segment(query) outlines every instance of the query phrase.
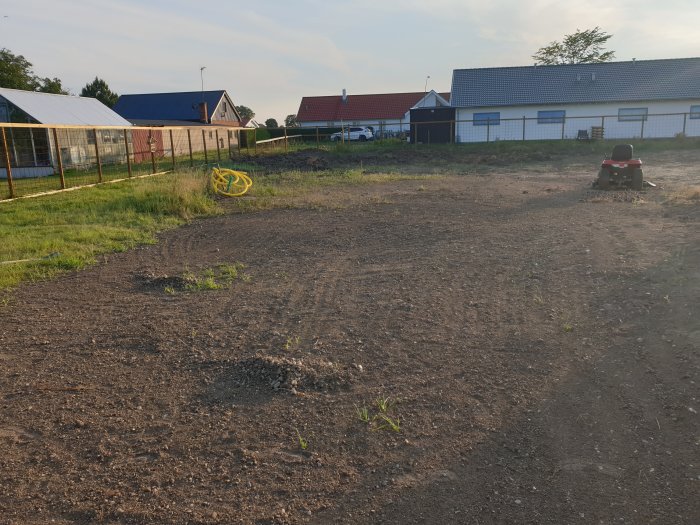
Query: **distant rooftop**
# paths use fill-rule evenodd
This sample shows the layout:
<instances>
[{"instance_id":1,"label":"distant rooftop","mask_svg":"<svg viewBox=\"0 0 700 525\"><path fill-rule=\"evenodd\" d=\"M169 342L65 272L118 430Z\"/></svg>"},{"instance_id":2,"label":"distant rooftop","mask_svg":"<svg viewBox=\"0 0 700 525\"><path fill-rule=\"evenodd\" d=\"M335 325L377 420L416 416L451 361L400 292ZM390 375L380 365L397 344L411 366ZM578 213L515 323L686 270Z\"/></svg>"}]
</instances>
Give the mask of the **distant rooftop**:
<instances>
[{"instance_id":1,"label":"distant rooftop","mask_svg":"<svg viewBox=\"0 0 700 525\"><path fill-rule=\"evenodd\" d=\"M452 105L456 107L477 107L550 104L649 101L666 100L700 99L700 58L683 58L679 59L644 60L590 64L462 69L454 69L452 84Z\"/></svg>"},{"instance_id":2,"label":"distant rooftop","mask_svg":"<svg viewBox=\"0 0 700 525\"><path fill-rule=\"evenodd\" d=\"M297 115L297 122L310 122L347 121L374 119L378 120L389 119L400 119L425 96L426 92L412 92L406 93L348 95L344 103L341 95L303 97ZM449 102L450 93L437 93Z\"/></svg>"},{"instance_id":3,"label":"distant rooftop","mask_svg":"<svg viewBox=\"0 0 700 525\"><path fill-rule=\"evenodd\" d=\"M214 91L205 91L123 95L119 97L114 109L118 113L123 117L130 120L137 119L147 121L199 121L200 117L199 106L200 102L206 102L210 116L226 93L223 89Z\"/></svg>"}]
</instances>

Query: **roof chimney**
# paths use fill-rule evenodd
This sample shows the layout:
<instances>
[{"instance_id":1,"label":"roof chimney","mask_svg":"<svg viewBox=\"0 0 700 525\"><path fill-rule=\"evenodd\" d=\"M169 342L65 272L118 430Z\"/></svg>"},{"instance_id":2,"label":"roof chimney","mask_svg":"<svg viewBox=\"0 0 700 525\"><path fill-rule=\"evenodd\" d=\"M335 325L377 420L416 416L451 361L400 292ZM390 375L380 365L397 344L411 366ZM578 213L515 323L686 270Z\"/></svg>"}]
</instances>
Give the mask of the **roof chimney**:
<instances>
[{"instance_id":1,"label":"roof chimney","mask_svg":"<svg viewBox=\"0 0 700 525\"><path fill-rule=\"evenodd\" d=\"M342 93L342 101L343 103L347 103L347 93L345 88L343 88Z\"/></svg>"},{"instance_id":2,"label":"roof chimney","mask_svg":"<svg viewBox=\"0 0 700 525\"><path fill-rule=\"evenodd\" d=\"M207 102L201 102L199 105L200 121L203 123L208 123L208 115Z\"/></svg>"}]
</instances>

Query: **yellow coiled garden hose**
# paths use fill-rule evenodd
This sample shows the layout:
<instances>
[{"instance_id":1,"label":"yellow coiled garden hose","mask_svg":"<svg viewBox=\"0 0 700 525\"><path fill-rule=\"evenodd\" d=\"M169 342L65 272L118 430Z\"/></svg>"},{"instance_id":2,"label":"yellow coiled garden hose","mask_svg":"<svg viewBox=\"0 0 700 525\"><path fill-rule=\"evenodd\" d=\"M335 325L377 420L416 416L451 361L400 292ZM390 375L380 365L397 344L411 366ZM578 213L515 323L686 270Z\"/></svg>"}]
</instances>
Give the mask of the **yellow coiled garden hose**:
<instances>
[{"instance_id":1,"label":"yellow coiled garden hose","mask_svg":"<svg viewBox=\"0 0 700 525\"><path fill-rule=\"evenodd\" d=\"M224 196L235 197L244 195L250 188L253 184L252 180L245 172L229 169L214 167L211 175L212 185L215 192Z\"/></svg>"}]
</instances>

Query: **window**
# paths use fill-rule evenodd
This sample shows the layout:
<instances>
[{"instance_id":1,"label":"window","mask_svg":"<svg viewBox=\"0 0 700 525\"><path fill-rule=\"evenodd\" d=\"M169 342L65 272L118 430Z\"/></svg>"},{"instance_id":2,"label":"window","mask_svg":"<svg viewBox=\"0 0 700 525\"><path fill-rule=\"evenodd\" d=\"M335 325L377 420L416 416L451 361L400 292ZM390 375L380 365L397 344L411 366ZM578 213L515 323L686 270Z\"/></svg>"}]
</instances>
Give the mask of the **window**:
<instances>
[{"instance_id":1,"label":"window","mask_svg":"<svg viewBox=\"0 0 700 525\"><path fill-rule=\"evenodd\" d=\"M566 114L565 110L555 110L551 111L538 111L538 124L560 123L558 124L564 123Z\"/></svg>"},{"instance_id":2,"label":"window","mask_svg":"<svg viewBox=\"0 0 700 525\"><path fill-rule=\"evenodd\" d=\"M618 111L618 122L633 121L643 121L647 120L648 108L620 108Z\"/></svg>"},{"instance_id":3,"label":"window","mask_svg":"<svg viewBox=\"0 0 700 525\"><path fill-rule=\"evenodd\" d=\"M700 105L694 105L690 107L690 118L693 119L700 119Z\"/></svg>"},{"instance_id":4,"label":"window","mask_svg":"<svg viewBox=\"0 0 700 525\"><path fill-rule=\"evenodd\" d=\"M473 126L500 125L500 112L492 112L490 113L474 113L473 118Z\"/></svg>"}]
</instances>

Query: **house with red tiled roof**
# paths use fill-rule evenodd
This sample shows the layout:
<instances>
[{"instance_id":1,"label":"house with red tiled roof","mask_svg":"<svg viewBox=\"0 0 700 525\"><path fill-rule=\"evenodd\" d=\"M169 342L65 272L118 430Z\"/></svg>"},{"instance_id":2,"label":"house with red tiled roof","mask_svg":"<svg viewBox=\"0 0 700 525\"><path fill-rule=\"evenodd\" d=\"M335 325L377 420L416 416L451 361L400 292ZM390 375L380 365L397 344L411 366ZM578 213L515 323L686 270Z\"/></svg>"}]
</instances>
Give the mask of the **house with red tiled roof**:
<instances>
[{"instance_id":1,"label":"house with red tiled roof","mask_svg":"<svg viewBox=\"0 0 700 525\"><path fill-rule=\"evenodd\" d=\"M410 115L411 109L426 107L449 107L450 93L438 93L432 90L426 92L351 95L303 97L297 115L297 121L300 127L337 128L349 125L371 127L376 136L392 136L402 133L408 133L410 129Z\"/></svg>"}]
</instances>

